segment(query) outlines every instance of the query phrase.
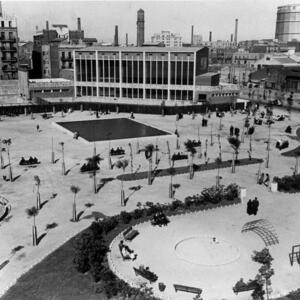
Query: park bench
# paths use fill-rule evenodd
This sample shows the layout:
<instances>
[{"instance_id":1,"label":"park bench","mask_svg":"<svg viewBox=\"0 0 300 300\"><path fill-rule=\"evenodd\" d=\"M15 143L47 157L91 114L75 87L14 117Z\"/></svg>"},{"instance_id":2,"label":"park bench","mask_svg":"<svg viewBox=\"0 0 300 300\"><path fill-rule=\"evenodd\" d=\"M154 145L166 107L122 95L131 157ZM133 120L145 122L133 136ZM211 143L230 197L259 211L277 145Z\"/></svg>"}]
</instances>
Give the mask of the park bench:
<instances>
[{"instance_id":1,"label":"park bench","mask_svg":"<svg viewBox=\"0 0 300 300\"><path fill-rule=\"evenodd\" d=\"M175 292L180 291L182 291L196 294L201 295L202 291L202 289L194 287L186 286L184 285L174 284Z\"/></svg>"},{"instance_id":2,"label":"park bench","mask_svg":"<svg viewBox=\"0 0 300 300\"><path fill-rule=\"evenodd\" d=\"M128 241L132 241L139 233L137 230L133 230L132 227L132 226L128 227L123 233L124 239Z\"/></svg>"},{"instance_id":3,"label":"park bench","mask_svg":"<svg viewBox=\"0 0 300 300\"><path fill-rule=\"evenodd\" d=\"M158 277L157 275L149 270L147 270L141 267L137 268L133 267L134 271L136 276L139 276L138 275L150 281L151 283L157 281Z\"/></svg>"},{"instance_id":4,"label":"park bench","mask_svg":"<svg viewBox=\"0 0 300 300\"><path fill-rule=\"evenodd\" d=\"M173 154L171 159L173 160L171 161L182 160L188 159L188 155L179 153L175 154Z\"/></svg>"}]
</instances>

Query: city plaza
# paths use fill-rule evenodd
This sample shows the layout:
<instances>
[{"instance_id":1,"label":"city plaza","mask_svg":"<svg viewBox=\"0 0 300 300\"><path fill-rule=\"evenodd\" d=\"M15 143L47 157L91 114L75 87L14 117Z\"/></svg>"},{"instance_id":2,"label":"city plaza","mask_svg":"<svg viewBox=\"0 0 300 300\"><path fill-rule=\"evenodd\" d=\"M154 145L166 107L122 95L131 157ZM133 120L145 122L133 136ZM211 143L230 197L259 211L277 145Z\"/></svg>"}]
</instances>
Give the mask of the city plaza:
<instances>
[{"instance_id":1,"label":"city plaza","mask_svg":"<svg viewBox=\"0 0 300 300\"><path fill-rule=\"evenodd\" d=\"M15 284L17 279L70 238L89 226L95 213L105 216L113 216L123 210L133 211L139 203L153 202L162 204L170 202L168 195L169 176L156 177L152 185L148 185L146 179L129 181L124 181L125 195L129 198L125 208L120 204L120 181L116 178L123 170L109 167L109 149L119 147L125 148L125 157L129 158L129 142L133 149L133 172L147 171L148 163L143 153L136 154L136 148L141 149L150 143L158 146L159 168L168 168L167 141L169 142L171 153L185 152L184 142L188 139L201 140L203 153L206 139L208 141L207 156L209 162L213 162L219 155L218 135L222 146L222 160L232 160L232 150L227 140L230 125L242 128L247 115L238 112L232 115L227 111L221 121L214 112L208 120L208 127L201 127L202 115L185 115L178 122L174 115L168 116L135 114L135 121L170 134L144 138L110 139L100 142L88 142L82 138L74 139L72 133L63 129L55 123L96 119L91 111L75 111L63 115L59 112L45 120L38 114L1 118L1 139L11 138L10 154L13 182L1 180L1 196L8 200L11 207L9 214L1 222L1 235L6 238L0 249L0 294L4 295L7 290ZM152 284L156 296L165 299L192 299L192 294L174 291L173 283L203 288L202 298L210 300L225 299L250 299L250 292L234 294L232 288L241 277L247 280L255 277L259 266L251 260L252 253L265 247L263 240L253 232L240 232L246 222L263 219L271 223L280 243L268 247L274 259L273 264L275 274L272 278L272 297L282 296L299 287L297 264L290 265L289 256L292 246L299 243L300 222L298 216L300 206L298 193L271 192L266 186L257 184L257 173L259 169L273 177L293 174L295 159L282 156L275 146L277 140L289 140L289 149L295 149L299 144L296 133L300 120L299 112L292 112L291 119L273 123L270 130L271 144L269 168L265 168L267 153L266 148L269 130L267 125L256 126L252 141L253 147L252 157L264 159L264 163L237 167L234 174L230 168L221 168L221 184L237 183L247 193L240 204L170 217L170 223L165 227L154 227L148 222L135 226L140 233L129 245L137 254L136 261L123 261L118 250L119 235L113 240L109 254L109 263L116 275L133 286L137 286L144 280L133 272L133 266L146 265L158 275L159 281L166 285L166 291L160 292L156 284ZM215 185L217 170L195 172L193 180L189 179L188 173L174 176L173 182L178 184L174 199L181 199L201 192L203 188ZM100 171L97 175L97 183L101 183L101 179L112 178L94 195L93 180L90 175L80 173L80 167L95 150L103 159L100 164ZM38 236L42 238L37 246L32 246L32 220L26 217L25 210L36 204L34 175L39 176L42 208L36 218ZM79 222L71 222L73 194L70 190L71 185L79 186L80 190L77 196L77 208L81 215ZM257 216L250 216L246 214L247 200L258 197L260 204ZM34 168L19 165L20 157L37 157L41 163ZM248 158L249 138L246 134L239 150L239 158ZM100 115L100 119L129 118L129 114L112 112L107 115ZM64 142L64 156L66 175L62 175L62 149L60 142ZM287 114L286 110L274 108L274 115ZM176 149L176 127L179 134L180 149ZM9 166L1 170L1 177L8 176ZM205 159L195 155L194 162L203 164ZM187 160L176 162L175 166L187 166ZM292 128L292 134L286 134L285 129L289 124ZM55 155L55 163L51 163L52 144ZM48 224L57 223L53 229L46 229ZM59 297L54 289L49 297ZM140 186L139 190L132 192L133 186ZM210 244L213 237L218 244ZM4 152L5 165L9 164ZM8 294L2 299L11 299ZM20 250L12 252L18 245ZM130 167L127 167L126 173L130 173Z\"/></svg>"}]
</instances>

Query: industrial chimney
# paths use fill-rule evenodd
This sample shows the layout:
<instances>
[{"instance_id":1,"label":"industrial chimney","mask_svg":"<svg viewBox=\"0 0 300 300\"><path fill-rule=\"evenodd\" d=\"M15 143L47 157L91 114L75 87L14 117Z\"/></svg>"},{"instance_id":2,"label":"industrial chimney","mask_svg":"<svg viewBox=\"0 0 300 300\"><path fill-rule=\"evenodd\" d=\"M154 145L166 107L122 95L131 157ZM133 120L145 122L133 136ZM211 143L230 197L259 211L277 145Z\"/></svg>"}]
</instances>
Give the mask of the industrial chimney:
<instances>
[{"instance_id":1,"label":"industrial chimney","mask_svg":"<svg viewBox=\"0 0 300 300\"><path fill-rule=\"evenodd\" d=\"M128 47L128 33L126 33L126 47Z\"/></svg>"},{"instance_id":2,"label":"industrial chimney","mask_svg":"<svg viewBox=\"0 0 300 300\"><path fill-rule=\"evenodd\" d=\"M49 23L50 22L46 21L46 30L49 30Z\"/></svg>"},{"instance_id":3,"label":"industrial chimney","mask_svg":"<svg viewBox=\"0 0 300 300\"><path fill-rule=\"evenodd\" d=\"M212 42L212 32L210 30L209 35L209 42Z\"/></svg>"},{"instance_id":4,"label":"industrial chimney","mask_svg":"<svg viewBox=\"0 0 300 300\"><path fill-rule=\"evenodd\" d=\"M194 31L194 27L192 24L191 31L191 46L193 46L194 42L193 43Z\"/></svg>"},{"instance_id":5,"label":"industrial chimney","mask_svg":"<svg viewBox=\"0 0 300 300\"><path fill-rule=\"evenodd\" d=\"M0 17L2 17L3 16L2 11L2 4L0 0Z\"/></svg>"},{"instance_id":6,"label":"industrial chimney","mask_svg":"<svg viewBox=\"0 0 300 300\"><path fill-rule=\"evenodd\" d=\"M115 29L114 42L114 46L118 46L119 45L118 40L118 27L119 26L115 25Z\"/></svg>"},{"instance_id":7,"label":"industrial chimney","mask_svg":"<svg viewBox=\"0 0 300 300\"><path fill-rule=\"evenodd\" d=\"M77 19L77 30L80 31L81 31L81 20L79 16Z\"/></svg>"},{"instance_id":8,"label":"industrial chimney","mask_svg":"<svg viewBox=\"0 0 300 300\"><path fill-rule=\"evenodd\" d=\"M231 44L233 41L233 34L231 34L230 39Z\"/></svg>"},{"instance_id":9,"label":"industrial chimney","mask_svg":"<svg viewBox=\"0 0 300 300\"><path fill-rule=\"evenodd\" d=\"M235 19L235 31L234 38L234 42L237 46L237 42L238 28L238 19Z\"/></svg>"}]
</instances>

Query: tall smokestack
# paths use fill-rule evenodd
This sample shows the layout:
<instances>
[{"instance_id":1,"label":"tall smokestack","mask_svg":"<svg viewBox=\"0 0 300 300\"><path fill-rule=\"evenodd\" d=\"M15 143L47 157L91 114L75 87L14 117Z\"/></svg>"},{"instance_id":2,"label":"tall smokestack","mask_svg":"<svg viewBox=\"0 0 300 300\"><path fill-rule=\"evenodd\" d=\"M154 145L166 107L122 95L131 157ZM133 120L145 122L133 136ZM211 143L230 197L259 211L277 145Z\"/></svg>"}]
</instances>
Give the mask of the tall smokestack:
<instances>
[{"instance_id":1,"label":"tall smokestack","mask_svg":"<svg viewBox=\"0 0 300 300\"><path fill-rule=\"evenodd\" d=\"M3 16L2 11L2 4L0 0L0 17L2 17Z\"/></svg>"},{"instance_id":2,"label":"tall smokestack","mask_svg":"<svg viewBox=\"0 0 300 300\"><path fill-rule=\"evenodd\" d=\"M235 30L234 39L234 43L237 44L237 40L238 30L238 19L235 19Z\"/></svg>"},{"instance_id":3,"label":"tall smokestack","mask_svg":"<svg viewBox=\"0 0 300 300\"><path fill-rule=\"evenodd\" d=\"M137 46L140 47L144 44L145 30L145 15L144 10L140 9L139 9L137 13L137 20L136 25L137 23Z\"/></svg>"},{"instance_id":4,"label":"tall smokestack","mask_svg":"<svg viewBox=\"0 0 300 300\"><path fill-rule=\"evenodd\" d=\"M81 31L81 20L79 16L77 19L77 30L80 31Z\"/></svg>"},{"instance_id":5,"label":"tall smokestack","mask_svg":"<svg viewBox=\"0 0 300 300\"><path fill-rule=\"evenodd\" d=\"M114 42L114 46L118 46L119 45L118 40L118 27L119 26L115 25L115 29Z\"/></svg>"},{"instance_id":6,"label":"tall smokestack","mask_svg":"<svg viewBox=\"0 0 300 300\"><path fill-rule=\"evenodd\" d=\"M46 30L49 30L49 23L50 22L46 21Z\"/></svg>"},{"instance_id":7,"label":"tall smokestack","mask_svg":"<svg viewBox=\"0 0 300 300\"><path fill-rule=\"evenodd\" d=\"M209 35L209 42L212 42L212 32L210 30Z\"/></svg>"},{"instance_id":8,"label":"tall smokestack","mask_svg":"<svg viewBox=\"0 0 300 300\"><path fill-rule=\"evenodd\" d=\"M233 41L233 34L231 34L230 39L231 44Z\"/></svg>"},{"instance_id":9,"label":"tall smokestack","mask_svg":"<svg viewBox=\"0 0 300 300\"><path fill-rule=\"evenodd\" d=\"M194 31L194 27L192 24L191 31L191 46L193 46L194 42L193 43Z\"/></svg>"},{"instance_id":10,"label":"tall smokestack","mask_svg":"<svg viewBox=\"0 0 300 300\"><path fill-rule=\"evenodd\" d=\"M126 47L128 47L128 33L126 33Z\"/></svg>"}]
</instances>

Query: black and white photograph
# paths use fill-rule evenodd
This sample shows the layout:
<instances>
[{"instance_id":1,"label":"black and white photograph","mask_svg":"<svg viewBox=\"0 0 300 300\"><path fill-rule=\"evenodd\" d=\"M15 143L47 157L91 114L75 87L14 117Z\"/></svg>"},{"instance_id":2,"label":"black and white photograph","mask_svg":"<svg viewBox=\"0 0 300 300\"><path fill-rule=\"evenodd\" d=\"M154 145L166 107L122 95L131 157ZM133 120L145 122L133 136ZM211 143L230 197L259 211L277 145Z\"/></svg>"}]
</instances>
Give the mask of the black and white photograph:
<instances>
[{"instance_id":1,"label":"black and white photograph","mask_svg":"<svg viewBox=\"0 0 300 300\"><path fill-rule=\"evenodd\" d=\"M0 300L300 300L300 4L289 0L196 0L192 1L34 0L0 0Z\"/></svg>"}]
</instances>

